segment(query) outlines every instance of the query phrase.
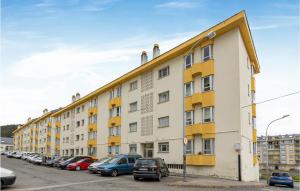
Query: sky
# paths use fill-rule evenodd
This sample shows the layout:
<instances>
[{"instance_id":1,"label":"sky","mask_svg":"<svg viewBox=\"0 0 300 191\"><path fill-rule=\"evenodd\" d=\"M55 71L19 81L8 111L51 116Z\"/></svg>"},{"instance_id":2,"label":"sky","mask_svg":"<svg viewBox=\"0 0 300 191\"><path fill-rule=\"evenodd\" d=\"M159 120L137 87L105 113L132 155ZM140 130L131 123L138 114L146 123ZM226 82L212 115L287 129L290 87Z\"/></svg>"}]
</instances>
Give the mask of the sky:
<instances>
[{"instance_id":1,"label":"sky","mask_svg":"<svg viewBox=\"0 0 300 191\"><path fill-rule=\"evenodd\" d=\"M256 49L261 67L261 73L256 76L256 101L259 102L300 90L300 70L299 57L300 53L299 36L300 23L299 18L299 0L253 0L249 1L239 0L221 0L217 1L203 0L169 0L163 1L153 0L149 1L129 0L1 0L1 51L0 74L0 125L21 123L25 123L28 117L37 117L41 115L44 108L51 110L68 105L71 101L71 96L78 92L83 96L131 70L140 65L140 54L145 49L151 56L153 44L158 43L162 53L168 50L242 10L246 11ZM286 114L291 116L272 124L269 130L270 135L300 133L300 94L294 95L257 105L257 125L258 135L263 135L269 122Z\"/></svg>"}]
</instances>

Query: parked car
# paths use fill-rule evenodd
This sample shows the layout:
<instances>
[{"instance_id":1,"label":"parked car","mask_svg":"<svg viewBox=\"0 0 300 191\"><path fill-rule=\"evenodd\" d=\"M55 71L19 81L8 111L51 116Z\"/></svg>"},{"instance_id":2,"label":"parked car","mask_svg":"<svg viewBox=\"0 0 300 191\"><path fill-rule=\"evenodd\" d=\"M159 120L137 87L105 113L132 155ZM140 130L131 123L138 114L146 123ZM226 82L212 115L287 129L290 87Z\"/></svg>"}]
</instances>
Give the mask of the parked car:
<instances>
[{"instance_id":1,"label":"parked car","mask_svg":"<svg viewBox=\"0 0 300 191\"><path fill-rule=\"evenodd\" d=\"M59 158L54 160L53 163L53 167L58 167L60 163L67 160L71 158L70 156L61 156L63 157L59 157Z\"/></svg>"},{"instance_id":2,"label":"parked car","mask_svg":"<svg viewBox=\"0 0 300 191\"><path fill-rule=\"evenodd\" d=\"M76 162L68 164L67 167L68 170L77 170L75 171L83 170L87 170L89 166L90 165L95 161L91 158L85 158L83 159L82 159Z\"/></svg>"},{"instance_id":3,"label":"parked car","mask_svg":"<svg viewBox=\"0 0 300 191\"><path fill-rule=\"evenodd\" d=\"M160 181L162 177L166 177L169 176L169 172L168 168L163 159L159 158L141 158L137 160L136 161L133 170L133 175L135 180L137 180L147 178L152 178L157 180Z\"/></svg>"},{"instance_id":4,"label":"parked car","mask_svg":"<svg viewBox=\"0 0 300 191\"><path fill-rule=\"evenodd\" d=\"M41 165L42 161L43 161L43 157L39 155L35 156L32 160L32 163L35 164Z\"/></svg>"},{"instance_id":5,"label":"parked car","mask_svg":"<svg viewBox=\"0 0 300 191\"><path fill-rule=\"evenodd\" d=\"M13 158L13 155L17 152L13 151L11 151L7 154L7 158Z\"/></svg>"},{"instance_id":6,"label":"parked car","mask_svg":"<svg viewBox=\"0 0 300 191\"><path fill-rule=\"evenodd\" d=\"M89 158L91 159L91 157L85 156L75 156L77 157L72 157L66 160L61 162L58 164L58 168L62 169L66 169L69 164L76 162L82 159Z\"/></svg>"},{"instance_id":7,"label":"parked car","mask_svg":"<svg viewBox=\"0 0 300 191\"><path fill-rule=\"evenodd\" d=\"M97 173L97 167L103 164L112 159L111 157L107 157L100 159L101 160L95 162L90 165L89 166L88 168L89 172L93 173Z\"/></svg>"},{"instance_id":8,"label":"parked car","mask_svg":"<svg viewBox=\"0 0 300 191\"><path fill-rule=\"evenodd\" d=\"M1 183L1 188L5 186L14 184L16 179L16 176L14 172L10 170L0 167L0 171Z\"/></svg>"},{"instance_id":9,"label":"parked car","mask_svg":"<svg viewBox=\"0 0 300 191\"><path fill-rule=\"evenodd\" d=\"M13 157L17 159L21 159L22 155L22 153L20 152L15 152L17 153L13 154Z\"/></svg>"},{"instance_id":10,"label":"parked car","mask_svg":"<svg viewBox=\"0 0 300 191\"><path fill-rule=\"evenodd\" d=\"M105 163L97 167L97 173L99 173L102 175L109 175L114 177L118 175L125 174L131 174L133 171L133 167L136 160L137 159L143 157L140 155L130 155L120 154L122 155L118 155L113 158Z\"/></svg>"},{"instance_id":11,"label":"parked car","mask_svg":"<svg viewBox=\"0 0 300 191\"><path fill-rule=\"evenodd\" d=\"M268 182L270 186L277 185L283 185L288 186L292 188L294 187L294 182L292 178L289 174L290 173L284 172L273 172L268 181Z\"/></svg>"}]
</instances>

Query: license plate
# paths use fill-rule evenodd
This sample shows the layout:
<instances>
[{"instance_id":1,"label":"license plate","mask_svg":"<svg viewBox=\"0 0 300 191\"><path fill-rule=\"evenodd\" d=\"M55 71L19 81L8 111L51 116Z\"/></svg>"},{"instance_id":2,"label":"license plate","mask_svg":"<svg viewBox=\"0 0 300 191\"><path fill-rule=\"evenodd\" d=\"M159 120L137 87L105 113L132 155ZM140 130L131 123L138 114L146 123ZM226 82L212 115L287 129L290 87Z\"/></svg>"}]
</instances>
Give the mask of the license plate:
<instances>
[{"instance_id":1,"label":"license plate","mask_svg":"<svg viewBox=\"0 0 300 191\"><path fill-rule=\"evenodd\" d=\"M145 168L139 168L139 170L143 171L147 171L149 169Z\"/></svg>"}]
</instances>

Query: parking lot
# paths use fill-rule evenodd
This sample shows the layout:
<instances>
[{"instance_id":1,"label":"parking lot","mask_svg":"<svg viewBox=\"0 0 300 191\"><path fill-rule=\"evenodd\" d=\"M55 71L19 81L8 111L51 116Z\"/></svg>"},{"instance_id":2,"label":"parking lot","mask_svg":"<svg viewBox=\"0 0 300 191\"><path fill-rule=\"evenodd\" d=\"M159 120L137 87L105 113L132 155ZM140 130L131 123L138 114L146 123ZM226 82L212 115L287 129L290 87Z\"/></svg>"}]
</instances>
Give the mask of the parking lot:
<instances>
[{"instance_id":1,"label":"parking lot","mask_svg":"<svg viewBox=\"0 0 300 191\"><path fill-rule=\"evenodd\" d=\"M190 187L187 188L183 187L168 186L168 183L180 180L182 179L179 177L172 176L165 178L160 182L150 180L142 181L134 181L132 176L128 175L115 177L104 177L94 174L90 174L86 171L76 171L60 170L56 168L47 167L35 165L19 159L7 158L5 156L1 156L1 166L12 170L16 173L17 177L16 183L12 186L5 188L5 190L13 191L14 190L70 190L75 191L84 190L91 191L95 190L99 191L103 190L107 191L128 190L128 191L139 190L150 191L159 190L173 190L171 191L182 190L212 190L214 189L209 189ZM268 187L264 188L259 189L261 190L292 190L292 189L280 187ZM225 190L241 190L240 187L239 189L223 189ZM258 190L256 189L242 189L245 190ZM297 186L295 190L300 189ZM215 189L218 190L224 190L222 189Z\"/></svg>"}]
</instances>

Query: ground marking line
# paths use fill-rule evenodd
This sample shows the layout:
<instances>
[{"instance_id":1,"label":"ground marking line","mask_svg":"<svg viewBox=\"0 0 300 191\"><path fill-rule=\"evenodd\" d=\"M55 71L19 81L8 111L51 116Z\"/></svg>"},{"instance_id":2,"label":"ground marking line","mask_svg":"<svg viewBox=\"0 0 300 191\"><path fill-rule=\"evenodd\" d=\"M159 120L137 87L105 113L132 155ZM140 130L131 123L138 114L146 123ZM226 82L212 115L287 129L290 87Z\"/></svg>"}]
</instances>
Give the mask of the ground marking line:
<instances>
[{"instance_id":1,"label":"ground marking line","mask_svg":"<svg viewBox=\"0 0 300 191\"><path fill-rule=\"evenodd\" d=\"M75 185L84 184L100 182L103 182L113 180L118 180L121 178L111 178L109 179L105 179L89 181L81 182L70 183L57 185L37 187L30 188L18 189L13 189L10 191L24 191L41 190L54 188L58 188L65 187Z\"/></svg>"}]
</instances>

